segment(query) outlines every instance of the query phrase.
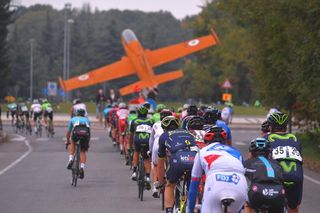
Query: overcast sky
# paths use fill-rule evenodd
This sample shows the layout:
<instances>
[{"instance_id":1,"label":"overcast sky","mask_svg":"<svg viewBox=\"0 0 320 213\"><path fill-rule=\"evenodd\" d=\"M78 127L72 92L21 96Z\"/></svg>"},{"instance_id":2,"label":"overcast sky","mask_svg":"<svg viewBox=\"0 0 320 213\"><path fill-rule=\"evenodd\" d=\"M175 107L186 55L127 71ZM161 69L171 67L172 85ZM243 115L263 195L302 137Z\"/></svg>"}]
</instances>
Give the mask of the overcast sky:
<instances>
[{"instance_id":1,"label":"overcast sky","mask_svg":"<svg viewBox=\"0 0 320 213\"><path fill-rule=\"evenodd\" d=\"M56 8L60 9L64 7L64 4L68 2L72 4L73 7L81 7L83 3L90 3L93 9L98 8L99 10L118 9L122 10L127 9L131 10L154 11L164 10L169 11L177 18L182 18L188 15L193 15L199 13L201 9L199 7L207 0L64 0L15 0L25 6L28 6L39 3L40 4L49 4Z\"/></svg>"}]
</instances>

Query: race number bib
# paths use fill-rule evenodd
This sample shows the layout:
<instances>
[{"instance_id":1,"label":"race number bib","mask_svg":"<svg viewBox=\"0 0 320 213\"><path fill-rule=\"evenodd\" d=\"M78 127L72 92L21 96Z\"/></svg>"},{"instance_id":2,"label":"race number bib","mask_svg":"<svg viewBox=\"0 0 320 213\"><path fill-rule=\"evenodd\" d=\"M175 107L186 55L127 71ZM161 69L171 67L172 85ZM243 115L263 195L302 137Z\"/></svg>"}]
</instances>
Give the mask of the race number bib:
<instances>
[{"instance_id":1,"label":"race number bib","mask_svg":"<svg viewBox=\"0 0 320 213\"><path fill-rule=\"evenodd\" d=\"M279 146L274 149L273 148L272 154L272 158L275 159L294 159L299 161L302 162L302 158L300 153L295 147L287 146Z\"/></svg>"},{"instance_id":2,"label":"race number bib","mask_svg":"<svg viewBox=\"0 0 320 213\"><path fill-rule=\"evenodd\" d=\"M54 110L50 107L49 107L45 110L49 113L50 113Z\"/></svg>"},{"instance_id":3,"label":"race number bib","mask_svg":"<svg viewBox=\"0 0 320 213\"><path fill-rule=\"evenodd\" d=\"M152 131L152 127L148 125L142 124L143 125L138 125L136 128L136 132L150 133L150 135Z\"/></svg>"},{"instance_id":4,"label":"race number bib","mask_svg":"<svg viewBox=\"0 0 320 213\"><path fill-rule=\"evenodd\" d=\"M22 106L21 109L24 113L25 112L29 110L28 109L26 106Z\"/></svg>"}]
</instances>

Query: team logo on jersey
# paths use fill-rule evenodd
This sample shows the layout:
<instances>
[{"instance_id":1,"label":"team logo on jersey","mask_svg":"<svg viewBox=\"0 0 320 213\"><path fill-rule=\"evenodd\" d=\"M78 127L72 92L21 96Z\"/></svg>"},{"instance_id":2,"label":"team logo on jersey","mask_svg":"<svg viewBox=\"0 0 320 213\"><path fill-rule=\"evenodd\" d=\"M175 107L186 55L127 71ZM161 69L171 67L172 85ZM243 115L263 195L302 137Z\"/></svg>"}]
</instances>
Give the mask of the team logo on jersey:
<instances>
[{"instance_id":1,"label":"team logo on jersey","mask_svg":"<svg viewBox=\"0 0 320 213\"><path fill-rule=\"evenodd\" d=\"M226 182L231 183L238 184L240 180L240 176L238 176L238 175L234 173L235 174L230 175L218 174L216 174L216 180L222 182Z\"/></svg>"},{"instance_id":2,"label":"team logo on jersey","mask_svg":"<svg viewBox=\"0 0 320 213\"><path fill-rule=\"evenodd\" d=\"M268 189L266 188L262 190L262 194L265 196L273 196L280 193L279 192L279 191L272 189Z\"/></svg>"},{"instance_id":3,"label":"team logo on jersey","mask_svg":"<svg viewBox=\"0 0 320 213\"><path fill-rule=\"evenodd\" d=\"M183 162L193 162L195 157L194 156L186 155L180 155L180 160Z\"/></svg>"}]
</instances>

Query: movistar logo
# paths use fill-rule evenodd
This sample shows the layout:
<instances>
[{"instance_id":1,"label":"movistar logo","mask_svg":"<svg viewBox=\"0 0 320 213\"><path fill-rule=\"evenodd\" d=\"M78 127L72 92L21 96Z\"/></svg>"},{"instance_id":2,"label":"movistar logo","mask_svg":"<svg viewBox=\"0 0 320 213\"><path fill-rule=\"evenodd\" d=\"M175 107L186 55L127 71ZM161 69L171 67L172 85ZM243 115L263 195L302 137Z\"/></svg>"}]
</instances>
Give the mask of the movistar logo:
<instances>
[{"instance_id":1,"label":"movistar logo","mask_svg":"<svg viewBox=\"0 0 320 213\"><path fill-rule=\"evenodd\" d=\"M287 121L288 117L286 114L273 113L272 115L271 113L271 115L276 122L277 124L281 125L285 123Z\"/></svg>"},{"instance_id":2,"label":"movistar logo","mask_svg":"<svg viewBox=\"0 0 320 213\"><path fill-rule=\"evenodd\" d=\"M137 119L135 120L136 124L138 124L150 122L152 123L152 120L150 119Z\"/></svg>"},{"instance_id":3,"label":"movistar logo","mask_svg":"<svg viewBox=\"0 0 320 213\"><path fill-rule=\"evenodd\" d=\"M289 173L293 170L295 171L297 170L297 166L296 162L290 162L288 165L285 161L281 161L280 164L283 169L285 173Z\"/></svg>"},{"instance_id":4,"label":"movistar logo","mask_svg":"<svg viewBox=\"0 0 320 213\"><path fill-rule=\"evenodd\" d=\"M139 133L138 137L140 137L138 138L144 140L149 138L149 133L145 133L141 132L143 133Z\"/></svg>"},{"instance_id":5,"label":"movistar logo","mask_svg":"<svg viewBox=\"0 0 320 213\"><path fill-rule=\"evenodd\" d=\"M297 138L296 137L294 134L289 133L285 135L273 134L272 134L268 136L268 140L271 142L273 142L277 139L284 140L292 139L296 142L297 142Z\"/></svg>"}]
</instances>

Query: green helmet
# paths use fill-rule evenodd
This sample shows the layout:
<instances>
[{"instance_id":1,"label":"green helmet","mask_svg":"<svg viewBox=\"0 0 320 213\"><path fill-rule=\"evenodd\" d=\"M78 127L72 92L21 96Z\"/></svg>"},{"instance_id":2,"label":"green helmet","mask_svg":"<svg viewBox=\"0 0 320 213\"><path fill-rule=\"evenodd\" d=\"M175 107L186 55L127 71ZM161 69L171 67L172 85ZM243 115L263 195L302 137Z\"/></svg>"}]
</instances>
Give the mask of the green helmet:
<instances>
[{"instance_id":1,"label":"green helmet","mask_svg":"<svg viewBox=\"0 0 320 213\"><path fill-rule=\"evenodd\" d=\"M147 115L148 111L147 107L143 106L145 105L140 105L139 107L138 105L137 111L138 115Z\"/></svg>"},{"instance_id":2,"label":"green helmet","mask_svg":"<svg viewBox=\"0 0 320 213\"><path fill-rule=\"evenodd\" d=\"M286 128L286 127L288 123L288 116L285 114L280 112L276 112L272 114L268 117L268 122L272 128L281 129Z\"/></svg>"},{"instance_id":3,"label":"green helmet","mask_svg":"<svg viewBox=\"0 0 320 213\"><path fill-rule=\"evenodd\" d=\"M156 108L156 111L159 112L160 112L164 109L166 109L166 106L163 104L158 104Z\"/></svg>"}]
</instances>

